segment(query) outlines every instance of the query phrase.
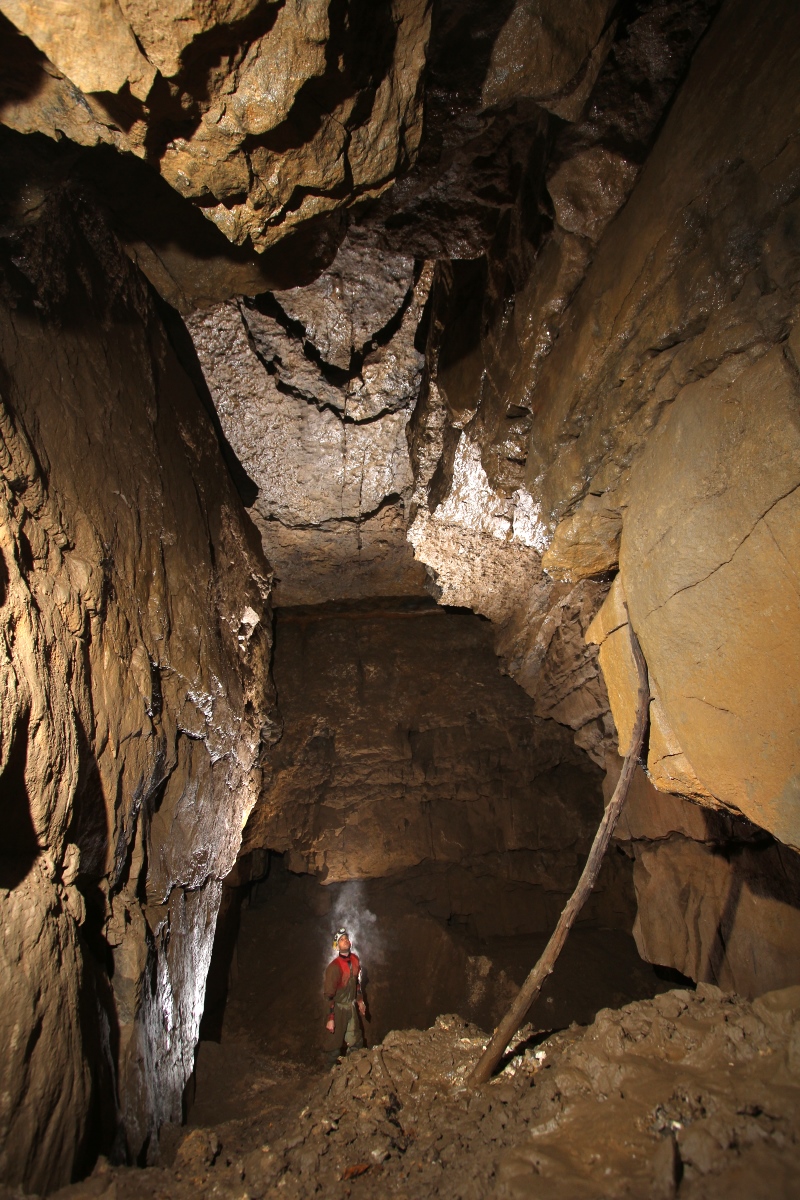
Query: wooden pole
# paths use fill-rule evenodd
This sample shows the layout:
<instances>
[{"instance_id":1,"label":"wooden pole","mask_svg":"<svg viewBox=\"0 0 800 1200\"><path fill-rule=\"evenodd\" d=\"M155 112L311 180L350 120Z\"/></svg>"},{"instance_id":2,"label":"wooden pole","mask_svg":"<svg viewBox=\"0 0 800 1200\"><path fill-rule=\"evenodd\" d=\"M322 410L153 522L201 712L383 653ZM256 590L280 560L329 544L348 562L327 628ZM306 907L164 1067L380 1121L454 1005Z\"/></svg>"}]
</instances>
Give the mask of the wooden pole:
<instances>
[{"instance_id":1,"label":"wooden pole","mask_svg":"<svg viewBox=\"0 0 800 1200\"><path fill-rule=\"evenodd\" d=\"M637 638L629 621L630 639L638 677L637 711L629 749L617 784L600 824L584 868L574 892L563 910L556 928L536 965L528 976L508 1011L496 1028L490 1041L468 1080L468 1086L475 1087L488 1081L510 1042L552 971L572 926L596 882L603 859L624 803L640 754L646 728L650 695L646 665Z\"/></svg>"}]
</instances>

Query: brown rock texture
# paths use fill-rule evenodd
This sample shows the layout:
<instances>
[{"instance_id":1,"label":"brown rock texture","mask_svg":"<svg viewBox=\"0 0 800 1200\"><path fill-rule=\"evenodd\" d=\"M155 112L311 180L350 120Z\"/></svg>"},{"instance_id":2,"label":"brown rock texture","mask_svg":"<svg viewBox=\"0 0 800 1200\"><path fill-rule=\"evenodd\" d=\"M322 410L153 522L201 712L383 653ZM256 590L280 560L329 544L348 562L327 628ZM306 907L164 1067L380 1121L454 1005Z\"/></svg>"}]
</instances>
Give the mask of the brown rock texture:
<instances>
[{"instance_id":1,"label":"brown rock texture","mask_svg":"<svg viewBox=\"0 0 800 1200\"><path fill-rule=\"evenodd\" d=\"M485 87L536 90L538 75L525 73L524 56L548 53L555 72L584 37L582 68L548 98L542 88L539 102L562 119L551 128L549 145L536 141L520 193L541 195L540 213L552 206L552 220L528 221L483 242L484 262L439 265L433 284L426 370L420 400L409 428L415 480L409 541L433 578L442 603L467 605L489 617L497 627L497 648L506 669L536 699L539 713L567 722L575 731L576 741L600 766L616 747L616 736L596 652L582 641L608 587L602 577L618 564L621 509L601 494L588 497L582 515L553 528L544 481L524 466L531 452L531 412L539 407L540 376L603 235L633 187L659 121L713 12L706 4L664 4L606 26L609 13L602 5L588 5L579 28L561 26L562 17L546 5L518 4L496 37ZM425 157L391 195L404 196L425 173ZM546 26L554 42L525 39L518 30ZM443 32L434 21L432 73L436 79L436 47Z\"/></svg>"},{"instance_id":2,"label":"brown rock texture","mask_svg":"<svg viewBox=\"0 0 800 1200\"><path fill-rule=\"evenodd\" d=\"M752 1003L701 984L695 993L681 988L616 1009L603 1009L588 1028L575 1027L549 1035L524 1026L498 1077L476 1093L463 1087L487 1040L483 1031L454 1014L440 1015L428 1030L392 1031L379 1046L353 1054L303 1096L285 1085L289 1111L275 1117L268 1143L239 1150L236 1120L215 1129L193 1129L178 1146L174 1168L151 1169L143 1178L130 1171L104 1169L60 1200L109 1194L132 1200L145 1188L177 1197L240 1196L243 1182L252 1196L266 1196L276 1189L298 1200L317 1194L321 1178L374 1200L396 1193L450 1200L508 1200L546 1195L554 1200L619 1200L627 1196L687 1196L691 1200L718 1200L719 1196L793 1198L800 1155L796 1134L800 1104L797 1079L799 988L772 991Z\"/></svg>"},{"instance_id":3,"label":"brown rock texture","mask_svg":"<svg viewBox=\"0 0 800 1200\"><path fill-rule=\"evenodd\" d=\"M631 475L631 501L625 517L620 568L630 607L669 728L705 789L789 845L800 847L800 648L800 377L795 362L779 347L753 363L732 364L683 389L647 444Z\"/></svg>"},{"instance_id":4,"label":"brown rock texture","mask_svg":"<svg viewBox=\"0 0 800 1200\"><path fill-rule=\"evenodd\" d=\"M634 879L639 910L633 932L641 955L648 961L673 967L692 979L714 983L751 998L772 987L800 984L797 948L800 943L800 862L796 853L767 838L737 836L737 830L716 827L712 814L704 840L672 836L667 841L637 846Z\"/></svg>"},{"instance_id":5,"label":"brown rock texture","mask_svg":"<svg viewBox=\"0 0 800 1200\"><path fill-rule=\"evenodd\" d=\"M416 458L417 480L413 501L417 511L408 533L416 557L424 563L434 582L434 592L440 603L468 607L490 619L495 627L495 647L504 668L534 699L538 716L554 718L575 730L575 742L601 767L616 741L596 652L586 644L585 634L606 592L606 585L585 579L576 584L555 583L543 573L541 551L544 544L539 506L525 489L518 489L509 500L491 487L482 464L479 446L461 432L452 455L452 475L446 497L432 509L425 498L425 478L428 472L431 490L435 489L445 448L440 395L435 381L429 382L422 427L416 417L412 425L412 458Z\"/></svg>"},{"instance_id":6,"label":"brown rock texture","mask_svg":"<svg viewBox=\"0 0 800 1200\"><path fill-rule=\"evenodd\" d=\"M419 510L410 534L418 555L435 572L444 597L459 595L503 626L499 642L513 675L539 696L548 623L571 586L621 568L620 579L650 668L653 701L649 769L658 786L743 813L790 845L797 845L797 631L800 626L796 574L797 360L790 335L797 322L796 166L800 29L794 7L770 9L769 21L731 0L714 21L650 151L658 110L676 85L711 10L660 8L620 29L583 114L557 135L546 171L556 227L504 309L498 266L434 286L443 316L417 440ZM577 692L596 670L593 654L572 661L570 702L587 716L585 742L599 763L611 746L602 687ZM596 637L624 751L626 668L613 646L624 639L620 626ZM451 363L453 311L475 286L485 290L472 338ZM486 473L480 514L463 504L463 464L479 462ZM534 518L531 548L515 547L514 523L522 502ZM650 108L634 119L642 78L659 81ZM478 548L492 529L497 542L484 570ZM453 533L455 507L464 532Z\"/></svg>"},{"instance_id":7,"label":"brown rock texture","mask_svg":"<svg viewBox=\"0 0 800 1200\"><path fill-rule=\"evenodd\" d=\"M453 1194L651 1195L777 1194L795 1181L796 996L773 997L760 1008L721 998L712 982L748 995L798 981L800 517L800 11L792 0L651 0L618 6L605 0L223 0L0 0L1 287L0 362L0 906L3 910L0 1106L0 1176L44 1192L86 1170L98 1146L154 1163L159 1126L178 1120L197 1037L223 884L245 843L238 874L277 851L320 892L360 877L405 888L397 929L479 992L489 970L435 924L451 920L470 936L534 936L553 924L601 813L600 770L610 788L630 737L634 691L628 621L647 656L651 694L649 747L589 919L617 925L626 915L632 861L642 956L701 981L699 991L602 1018L589 1034L565 1034L559 1087L548 1091L530 1058L472 1107L448 1095L441 1133L426 1109L417 1145L397 1114L459 1079L477 1034L448 1024L404 1044L424 1065L413 1080L366 1055L333 1086L362 1088L369 1127L309 1105L321 1123L236 1165L213 1131L186 1139L175 1174L147 1177L168 1195L216 1188L306 1195L329 1163L345 1186L435 1194L452 1163ZM479 1113L492 1144L480 1183L459 1162L459 1125ZM102 1170L89 1187L120 1200L134 1176ZM278 608L275 667L282 717L270 681L271 591Z\"/></svg>"},{"instance_id":8,"label":"brown rock texture","mask_svg":"<svg viewBox=\"0 0 800 1200\"><path fill-rule=\"evenodd\" d=\"M640 767L635 776L614 836L634 853L634 880L638 909L634 932L639 952L646 961L676 969L693 980L711 983L751 998L771 989L800 984L797 948L800 943L800 856L748 822L678 796L659 791ZM622 760L610 757L603 791L607 801L618 778Z\"/></svg>"},{"instance_id":9,"label":"brown rock texture","mask_svg":"<svg viewBox=\"0 0 800 1200\"><path fill-rule=\"evenodd\" d=\"M10 66L13 101L4 114L5 123L20 132L70 138L83 147L109 146L148 161L177 193L198 206L231 242L261 251L299 224L382 192L413 158L422 132L421 78L430 26L430 0L395 0L375 6L362 0L336 7L323 0L289 0L285 3L232 0L219 6L181 0L165 5L136 0L107 4L97 0L59 0L55 10L37 0L6 0L1 12L35 49Z\"/></svg>"},{"instance_id":10,"label":"brown rock texture","mask_svg":"<svg viewBox=\"0 0 800 1200\"><path fill-rule=\"evenodd\" d=\"M637 674L630 646L628 611L621 576L618 572L602 606L586 632L586 641L599 646L598 658L606 685L618 738L618 751L624 755L628 751L635 714L637 690ZM700 800L713 808L720 807L719 803L698 778L670 726L652 674L650 680L651 697L647 763L648 777L656 787Z\"/></svg>"},{"instance_id":11,"label":"brown rock texture","mask_svg":"<svg viewBox=\"0 0 800 1200\"><path fill-rule=\"evenodd\" d=\"M272 776L246 828L244 845L285 852L290 870L314 872L325 883L388 876L422 867L417 884L408 886L419 901L459 915L478 935L540 932L552 924L577 875L601 814L600 773L577 748L564 725L536 716L536 706L521 688L500 674L492 648L491 627L473 615L448 613L422 600L277 611L274 675L285 731L272 756ZM612 855L591 913L610 926L626 924L626 859Z\"/></svg>"},{"instance_id":12,"label":"brown rock texture","mask_svg":"<svg viewBox=\"0 0 800 1200\"><path fill-rule=\"evenodd\" d=\"M275 604L294 604L365 596L421 593L425 576L406 543L407 510L413 481L405 430L419 389L424 359L415 339L430 284L430 269L416 269L413 260L379 251L369 236L354 229L330 266L311 287L265 296L256 301L237 300L193 315L187 322L223 431L257 492L249 504L275 573Z\"/></svg>"},{"instance_id":13,"label":"brown rock texture","mask_svg":"<svg viewBox=\"0 0 800 1200\"><path fill-rule=\"evenodd\" d=\"M42 1191L68 1181L103 1144L146 1156L159 1123L177 1116L197 1034L222 879L235 861L245 820L259 793L261 738L270 736L268 569L221 462L218 442L141 280L100 218L74 193L54 194L29 225L4 232L0 354L3 364L0 456L2 520L0 789L3 825L0 890L3 929L0 1116L0 1170L4 1178Z\"/></svg>"}]
</instances>

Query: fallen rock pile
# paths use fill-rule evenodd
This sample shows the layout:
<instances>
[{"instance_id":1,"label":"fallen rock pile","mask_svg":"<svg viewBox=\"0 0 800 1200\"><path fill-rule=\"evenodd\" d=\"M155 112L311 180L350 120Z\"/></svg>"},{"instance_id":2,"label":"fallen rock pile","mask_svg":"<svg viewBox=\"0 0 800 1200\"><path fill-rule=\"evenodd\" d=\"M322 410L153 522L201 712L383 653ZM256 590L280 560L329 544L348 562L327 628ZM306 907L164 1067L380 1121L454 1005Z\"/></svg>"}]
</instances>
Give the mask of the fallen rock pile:
<instances>
[{"instance_id":1,"label":"fallen rock pile","mask_svg":"<svg viewBox=\"0 0 800 1200\"><path fill-rule=\"evenodd\" d=\"M692 1200L781 1200L796 1196L800 1165L800 987L770 993L751 1003L701 983L696 991L676 990L598 1014L594 1024L547 1035L523 1028L493 1082L479 1091L468 1091L465 1081L487 1040L483 1033L457 1016L440 1016L429 1030L392 1031L380 1046L354 1053L309 1089L302 1111L271 1127L275 1135L239 1156L226 1155L224 1133L195 1128L182 1140L171 1168L115 1169L104 1163L89 1180L56 1193L58 1200L137 1200L141 1197L253 1199L274 1195L299 1200L314 1196L375 1200L386 1195L413 1198L590 1200L623 1197Z\"/></svg>"}]
</instances>

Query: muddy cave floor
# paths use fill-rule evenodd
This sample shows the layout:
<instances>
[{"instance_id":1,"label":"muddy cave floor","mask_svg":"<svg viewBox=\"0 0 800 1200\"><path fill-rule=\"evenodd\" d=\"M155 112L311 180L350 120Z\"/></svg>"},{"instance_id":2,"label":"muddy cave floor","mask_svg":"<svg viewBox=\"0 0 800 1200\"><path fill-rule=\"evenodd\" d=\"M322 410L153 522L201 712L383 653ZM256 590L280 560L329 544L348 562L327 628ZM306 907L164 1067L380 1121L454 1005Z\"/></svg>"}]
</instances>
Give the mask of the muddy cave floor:
<instances>
[{"instance_id":1,"label":"muddy cave floor","mask_svg":"<svg viewBox=\"0 0 800 1200\"><path fill-rule=\"evenodd\" d=\"M301 914L288 944L273 905L243 910L234 970L218 1042L201 1041L187 1124L163 1129L160 1165L143 1169L113 1167L101 1159L91 1178L55 1193L60 1200L110 1200L285 1197L420 1198L546 1197L563 1200L616 1196L787 1200L800 1194L800 988L786 989L750 1003L701 984L696 990L662 979L638 958L632 939L621 933L582 928L574 930L555 972L494 1081L476 1093L463 1085L487 1038L481 1029L458 1015L438 1016L428 1028L387 1031L378 1046L367 1028L369 1046L326 1071L316 1032L321 1023L315 957L296 953L304 935L328 921ZM546 939L494 939L475 948L493 962L493 974L520 981ZM414 948L404 944L392 950L412 962Z\"/></svg>"}]
</instances>

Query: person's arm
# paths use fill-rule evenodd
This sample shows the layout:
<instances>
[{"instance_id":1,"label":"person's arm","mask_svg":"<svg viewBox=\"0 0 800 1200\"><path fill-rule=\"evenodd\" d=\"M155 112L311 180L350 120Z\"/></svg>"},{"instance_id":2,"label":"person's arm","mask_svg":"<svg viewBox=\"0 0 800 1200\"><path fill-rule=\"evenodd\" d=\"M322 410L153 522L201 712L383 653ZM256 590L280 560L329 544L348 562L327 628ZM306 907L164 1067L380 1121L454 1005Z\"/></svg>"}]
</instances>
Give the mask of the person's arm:
<instances>
[{"instance_id":1,"label":"person's arm","mask_svg":"<svg viewBox=\"0 0 800 1200\"><path fill-rule=\"evenodd\" d=\"M327 1000L333 1001L341 982L341 974L335 960L327 966L324 976L323 987L324 995Z\"/></svg>"},{"instance_id":2,"label":"person's arm","mask_svg":"<svg viewBox=\"0 0 800 1200\"><path fill-rule=\"evenodd\" d=\"M339 972L335 962L332 962L326 969L323 982L323 993L328 1006L328 1010L326 1020L326 1027L330 1032L334 1032L335 1024L334 1006L335 1000L335 995L339 980Z\"/></svg>"}]
</instances>

